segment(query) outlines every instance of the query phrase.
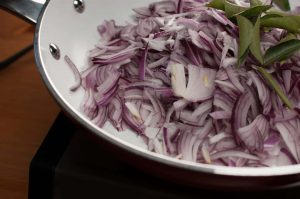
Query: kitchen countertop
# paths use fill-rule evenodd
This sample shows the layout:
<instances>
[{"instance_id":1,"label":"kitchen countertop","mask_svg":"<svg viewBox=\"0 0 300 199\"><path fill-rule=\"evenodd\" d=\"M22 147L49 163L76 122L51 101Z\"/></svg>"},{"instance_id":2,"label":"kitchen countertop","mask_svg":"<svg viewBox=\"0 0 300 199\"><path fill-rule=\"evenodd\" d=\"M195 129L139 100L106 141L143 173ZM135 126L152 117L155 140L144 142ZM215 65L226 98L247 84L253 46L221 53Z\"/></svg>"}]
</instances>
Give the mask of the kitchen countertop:
<instances>
[{"instance_id":1,"label":"kitchen countertop","mask_svg":"<svg viewBox=\"0 0 300 199\"><path fill-rule=\"evenodd\" d=\"M0 158L0 198L7 199L19 199L27 198L28 185L29 165L31 160L47 133L54 120L59 112L59 108L54 101L43 84L35 65L33 49L24 56L7 67L0 70ZM9 56L33 42L34 27L0 10L0 62Z\"/></svg>"}]
</instances>

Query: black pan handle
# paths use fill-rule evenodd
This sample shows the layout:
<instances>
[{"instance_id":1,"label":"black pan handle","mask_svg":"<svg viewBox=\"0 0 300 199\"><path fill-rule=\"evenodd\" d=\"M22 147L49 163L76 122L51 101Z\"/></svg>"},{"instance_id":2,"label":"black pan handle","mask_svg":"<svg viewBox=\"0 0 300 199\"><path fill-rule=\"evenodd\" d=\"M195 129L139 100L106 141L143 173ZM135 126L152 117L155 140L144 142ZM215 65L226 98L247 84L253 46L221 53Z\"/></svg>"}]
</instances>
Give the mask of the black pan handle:
<instances>
[{"instance_id":1,"label":"black pan handle","mask_svg":"<svg viewBox=\"0 0 300 199\"><path fill-rule=\"evenodd\" d=\"M36 24L37 20L42 9L44 4L46 3L46 0L0 0L0 8L1 8L8 11L21 18L29 22L29 23Z\"/></svg>"}]
</instances>

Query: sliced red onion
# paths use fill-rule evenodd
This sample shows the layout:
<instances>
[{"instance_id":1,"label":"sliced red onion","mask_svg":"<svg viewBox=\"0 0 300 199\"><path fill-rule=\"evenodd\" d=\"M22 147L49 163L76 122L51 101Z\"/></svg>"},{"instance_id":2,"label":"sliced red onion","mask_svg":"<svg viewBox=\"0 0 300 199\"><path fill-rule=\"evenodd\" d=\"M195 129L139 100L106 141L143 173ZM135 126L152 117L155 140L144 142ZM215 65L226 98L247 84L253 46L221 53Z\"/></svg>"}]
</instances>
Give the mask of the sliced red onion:
<instances>
[{"instance_id":1,"label":"sliced red onion","mask_svg":"<svg viewBox=\"0 0 300 199\"><path fill-rule=\"evenodd\" d=\"M215 82L216 71L211 69L203 68L199 68L195 66L189 64L188 68L189 78L186 90L184 96L184 98L190 101L195 102L203 101L208 99L212 97L215 86L214 80Z\"/></svg>"},{"instance_id":2,"label":"sliced red onion","mask_svg":"<svg viewBox=\"0 0 300 199\"><path fill-rule=\"evenodd\" d=\"M148 44L147 44L144 51L143 52L140 62L139 69L139 76L140 80L145 80L146 67L147 63L146 61L147 61L148 48Z\"/></svg>"},{"instance_id":3,"label":"sliced red onion","mask_svg":"<svg viewBox=\"0 0 300 199\"><path fill-rule=\"evenodd\" d=\"M293 120L299 115L296 111L292 110L288 110L284 109L279 113L277 113L273 119L274 124L275 123L280 122L284 122Z\"/></svg>"},{"instance_id":4,"label":"sliced red onion","mask_svg":"<svg viewBox=\"0 0 300 199\"><path fill-rule=\"evenodd\" d=\"M247 148L251 151L262 151L264 147L263 143L269 132L270 128L269 123L266 118L262 115L258 115L252 123L246 126L239 128L237 132L240 139Z\"/></svg>"},{"instance_id":5,"label":"sliced red onion","mask_svg":"<svg viewBox=\"0 0 300 199\"><path fill-rule=\"evenodd\" d=\"M145 80L147 81L137 81L128 85L125 85L124 89L128 89L139 88L147 87L155 89L162 89L164 88L162 83L160 82L148 80L149 81Z\"/></svg>"},{"instance_id":6,"label":"sliced red onion","mask_svg":"<svg viewBox=\"0 0 300 199\"><path fill-rule=\"evenodd\" d=\"M216 91L215 89L213 104L215 106L222 109L224 111L231 113L234 106L234 102L235 102L229 95L223 92L218 89Z\"/></svg>"},{"instance_id":7,"label":"sliced red onion","mask_svg":"<svg viewBox=\"0 0 300 199\"><path fill-rule=\"evenodd\" d=\"M176 12L176 5L174 1L166 0L164 1L156 2L151 4L150 6L150 10L153 10L153 12L158 14L160 16L166 16L170 14L168 13L172 13L175 14Z\"/></svg>"},{"instance_id":8,"label":"sliced red onion","mask_svg":"<svg viewBox=\"0 0 300 199\"><path fill-rule=\"evenodd\" d=\"M207 11L207 12L216 19L216 20L224 25L228 25L233 28L237 28L235 24L230 21L225 15L225 13L218 10L212 9L209 11L211 12Z\"/></svg>"},{"instance_id":9,"label":"sliced red onion","mask_svg":"<svg viewBox=\"0 0 300 199\"><path fill-rule=\"evenodd\" d=\"M166 151L163 144L157 139L154 139L153 141L154 147L154 151L157 153L162 154L166 154Z\"/></svg>"},{"instance_id":10,"label":"sliced red onion","mask_svg":"<svg viewBox=\"0 0 300 199\"><path fill-rule=\"evenodd\" d=\"M142 7L140 8L133 8L133 12L134 11L141 16L148 17L152 15L152 14L148 7Z\"/></svg>"},{"instance_id":11,"label":"sliced red onion","mask_svg":"<svg viewBox=\"0 0 300 199\"><path fill-rule=\"evenodd\" d=\"M296 90L297 92L297 88L299 91L299 87L300 79L298 75L298 78L294 81L293 82L291 85L291 87L289 91L288 90L289 95L292 95Z\"/></svg>"},{"instance_id":12,"label":"sliced red onion","mask_svg":"<svg viewBox=\"0 0 300 199\"><path fill-rule=\"evenodd\" d=\"M128 25L123 28L125 29L122 29L120 35L121 39L126 40L134 41L136 36L137 36L136 30L136 26L131 24L128 24Z\"/></svg>"},{"instance_id":13,"label":"sliced red onion","mask_svg":"<svg viewBox=\"0 0 300 199\"><path fill-rule=\"evenodd\" d=\"M130 129L138 134L151 151L176 158L196 162L237 167L263 167L295 164L300 162L299 136L300 90L299 77L300 55L296 54L284 63L278 63L268 66L268 70L274 73L283 90L296 105L294 110L286 110L282 102L275 92L270 90L253 66L257 62L250 55L239 69L235 69L239 49L238 38L238 27L226 17L225 12L206 7L208 0L165 0L159 2L155 2L146 7L134 9L135 13L133 24L117 25L113 20L105 21L97 28L101 38L93 50L88 52L88 61L84 71L80 73L68 57L64 58L75 75L76 84L71 88L74 92L81 85L85 92L80 109L93 123L102 128L107 121L119 131ZM277 43L288 34L280 29L272 28L267 31L261 31L261 46L263 53ZM250 6L249 1L235 0L234 3L241 6Z\"/></svg>"},{"instance_id":14,"label":"sliced red onion","mask_svg":"<svg viewBox=\"0 0 300 199\"><path fill-rule=\"evenodd\" d=\"M220 87L225 87L232 91L233 93L235 92L239 92L237 88L233 85L234 84L229 81L223 81L215 80L215 83Z\"/></svg>"},{"instance_id":15,"label":"sliced red onion","mask_svg":"<svg viewBox=\"0 0 300 199\"><path fill-rule=\"evenodd\" d=\"M171 35L173 33L166 31L160 31L153 34L153 39L155 39L161 37L166 37ZM157 17L155 18L158 22L160 18L163 22L161 24L163 27L164 23L164 19L162 18ZM160 23L159 21L158 23Z\"/></svg>"},{"instance_id":16,"label":"sliced red onion","mask_svg":"<svg viewBox=\"0 0 300 199\"><path fill-rule=\"evenodd\" d=\"M300 144L299 146L300 138L300 134L297 132L298 130L292 126L292 125L287 122L283 122L285 123L279 123L275 124L276 127L280 133L281 136L290 152L298 163L299 163L300 159Z\"/></svg>"},{"instance_id":17,"label":"sliced red onion","mask_svg":"<svg viewBox=\"0 0 300 199\"><path fill-rule=\"evenodd\" d=\"M183 0L178 0L177 9L177 13L182 13L183 9L183 2L184 4Z\"/></svg>"},{"instance_id":18,"label":"sliced red onion","mask_svg":"<svg viewBox=\"0 0 300 199\"><path fill-rule=\"evenodd\" d=\"M136 28L136 33L142 37L146 37L150 35L151 33L156 32L159 30L158 25L154 19L155 18L149 17L148 18L140 19L138 22L138 24Z\"/></svg>"},{"instance_id":19,"label":"sliced red onion","mask_svg":"<svg viewBox=\"0 0 300 199\"><path fill-rule=\"evenodd\" d=\"M236 143L233 138L229 137L230 138L225 138L221 140L217 143L216 144L214 148L214 150L219 151L223 151L232 150L236 148L237 147Z\"/></svg>"},{"instance_id":20,"label":"sliced red onion","mask_svg":"<svg viewBox=\"0 0 300 199\"><path fill-rule=\"evenodd\" d=\"M235 106L234 104L233 112L231 120L231 127L233 132L236 137L235 137L238 144L241 145L241 141L239 136L238 135L238 129L247 125L247 117L249 110L251 106L254 102L254 99L250 91L245 91L239 98L236 102Z\"/></svg>"},{"instance_id":21,"label":"sliced red onion","mask_svg":"<svg viewBox=\"0 0 300 199\"><path fill-rule=\"evenodd\" d=\"M114 110L110 110L109 117L111 122L116 129L121 130L122 115L123 107L121 99L118 98L120 97L116 97L112 99L110 105L112 105L113 109Z\"/></svg>"},{"instance_id":22,"label":"sliced red onion","mask_svg":"<svg viewBox=\"0 0 300 199\"><path fill-rule=\"evenodd\" d=\"M254 160L258 161L259 159L259 158L255 156L245 152L237 150L227 150L229 151L225 151L217 152L213 154L211 154L211 160L216 160L221 158L236 157L252 160Z\"/></svg>"},{"instance_id":23,"label":"sliced red onion","mask_svg":"<svg viewBox=\"0 0 300 199\"><path fill-rule=\"evenodd\" d=\"M186 106L190 103L188 101L184 99L181 99L173 103L174 109L177 111L182 111L185 107L186 109Z\"/></svg>"},{"instance_id":24,"label":"sliced red onion","mask_svg":"<svg viewBox=\"0 0 300 199\"><path fill-rule=\"evenodd\" d=\"M172 140L172 138L178 134L178 130L175 128L163 128L163 137L167 152L171 155L175 154L176 152L176 145Z\"/></svg>"},{"instance_id":25,"label":"sliced red onion","mask_svg":"<svg viewBox=\"0 0 300 199\"><path fill-rule=\"evenodd\" d=\"M201 152L202 150L202 155L204 159L207 164L211 164L212 162L210 155L210 153L208 149L208 147L205 143L202 145Z\"/></svg>"},{"instance_id":26,"label":"sliced red onion","mask_svg":"<svg viewBox=\"0 0 300 199\"><path fill-rule=\"evenodd\" d=\"M198 66L202 66L203 62L203 60L201 54L195 46L189 42L185 40L182 41L184 48L185 46L185 56L192 62L190 63Z\"/></svg>"},{"instance_id":27,"label":"sliced red onion","mask_svg":"<svg viewBox=\"0 0 300 199\"><path fill-rule=\"evenodd\" d=\"M134 103L130 102L126 102L125 105L129 111L133 116L136 120L141 121L141 116L138 109L135 105Z\"/></svg>"},{"instance_id":28,"label":"sliced red onion","mask_svg":"<svg viewBox=\"0 0 300 199\"><path fill-rule=\"evenodd\" d=\"M125 101L126 99L129 100L142 100L144 98L143 95L143 91L140 89L132 88L134 89L129 89L124 92L124 97Z\"/></svg>"},{"instance_id":29,"label":"sliced red onion","mask_svg":"<svg viewBox=\"0 0 300 199\"><path fill-rule=\"evenodd\" d=\"M221 51L217 49L216 45L215 45L213 40L209 35L202 31L200 31L199 34L202 39L213 51L215 55L219 61L220 62L222 55Z\"/></svg>"},{"instance_id":30,"label":"sliced red onion","mask_svg":"<svg viewBox=\"0 0 300 199\"><path fill-rule=\"evenodd\" d=\"M97 96L100 95L104 95L106 94L115 87L121 75L119 72L112 72L109 77L106 78L105 81L96 88L97 92L96 96L95 94L95 99L98 100Z\"/></svg>"},{"instance_id":31,"label":"sliced red onion","mask_svg":"<svg viewBox=\"0 0 300 199\"><path fill-rule=\"evenodd\" d=\"M197 162L197 159L200 146L203 142L202 140L198 139L197 139L193 146L192 153L192 158L194 162Z\"/></svg>"},{"instance_id":32,"label":"sliced red onion","mask_svg":"<svg viewBox=\"0 0 300 199\"><path fill-rule=\"evenodd\" d=\"M94 124L101 128L103 127L107 119L107 108L105 107L101 107L101 105L98 109L98 111L97 115L92 121Z\"/></svg>"},{"instance_id":33,"label":"sliced red onion","mask_svg":"<svg viewBox=\"0 0 300 199\"><path fill-rule=\"evenodd\" d=\"M209 51L210 49L207 45L203 44L201 39L200 36L197 31L193 30L190 30L189 28L188 32L190 37L193 44L199 48L202 49Z\"/></svg>"},{"instance_id":34,"label":"sliced red onion","mask_svg":"<svg viewBox=\"0 0 300 199\"><path fill-rule=\"evenodd\" d=\"M238 80L238 75L236 71L231 67L227 67L226 70L227 73L229 78L232 83L239 91L243 93L245 90L245 89L242 85L239 79Z\"/></svg>"},{"instance_id":35,"label":"sliced red onion","mask_svg":"<svg viewBox=\"0 0 300 199\"><path fill-rule=\"evenodd\" d=\"M81 106L81 110L88 118L93 119L97 114L97 108L98 108L95 100L93 95L93 91L92 89L88 89L85 93L85 95L82 102Z\"/></svg>"},{"instance_id":36,"label":"sliced red onion","mask_svg":"<svg viewBox=\"0 0 300 199\"><path fill-rule=\"evenodd\" d=\"M226 138L232 137L230 136L232 135L222 132L224 133L220 133L214 136L209 139L209 144L213 144L217 143Z\"/></svg>"},{"instance_id":37,"label":"sliced red onion","mask_svg":"<svg viewBox=\"0 0 300 199\"><path fill-rule=\"evenodd\" d=\"M171 40L167 40L163 38L158 38L154 39L148 38L144 38L143 40L148 43L149 49L154 50L161 52L167 50L168 48L168 46L173 46L173 42L175 41Z\"/></svg>"},{"instance_id":38,"label":"sliced red onion","mask_svg":"<svg viewBox=\"0 0 300 199\"><path fill-rule=\"evenodd\" d=\"M72 91L76 91L81 85L82 80L81 77L80 73L75 65L68 56L65 56L64 59L74 74L75 78L75 84L69 89Z\"/></svg>"},{"instance_id":39,"label":"sliced red onion","mask_svg":"<svg viewBox=\"0 0 300 199\"><path fill-rule=\"evenodd\" d=\"M255 72L251 71L249 71L250 78L251 78L255 85L256 86L260 101L263 107L263 112L264 114L268 114L270 112L271 108L271 101L270 92L268 88L264 82L262 80Z\"/></svg>"},{"instance_id":40,"label":"sliced red onion","mask_svg":"<svg viewBox=\"0 0 300 199\"><path fill-rule=\"evenodd\" d=\"M231 58L224 58L223 62L222 63L223 67L226 68L230 66L235 66L237 64L238 60L238 59L234 57L229 57Z\"/></svg>"},{"instance_id":41,"label":"sliced red onion","mask_svg":"<svg viewBox=\"0 0 300 199\"><path fill-rule=\"evenodd\" d=\"M179 25L182 25L189 29L189 30L193 30L198 31L200 30L202 26L201 25L199 22L193 19L184 18L180 18L175 22Z\"/></svg>"},{"instance_id":42,"label":"sliced red onion","mask_svg":"<svg viewBox=\"0 0 300 199\"><path fill-rule=\"evenodd\" d=\"M179 119L185 123L186 124L190 124L196 126L202 126L203 124L203 122L193 115L192 116L192 112L187 110L182 110L184 111L181 111L179 115ZM204 120L207 118L205 117L203 120Z\"/></svg>"},{"instance_id":43,"label":"sliced red onion","mask_svg":"<svg viewBox=\"0 0 300 199\"><path fill-rule=\"evenodd\" d=\"M115 21L113 20L109 20L111 21L104 21L102 25L98 26L98 31L101 36L101 39L107 41L109 41L117 35L120 31L119 26L118 28L115 24Z\"/></svg>"},{"instance_id":44,"label":"sliced red onion","mask_svg":"<svg viewBox=\"0 0 300 199\"><path fill-rule=\"evenodd\" d=\"M279 158L280 163L276 165L286 165L297 164L297 162L290 152L284 148L282 148L281 151L282 155L286 157L284 158L288 158L288 160L283 160L283 161L280 159Z\"/></svg>"},{"instance_id":45,"label":"sliced red onion","mask_svg":"<svg viewBox=\"0 0 300 199\"><path fill-rule=\"evenodd\" d=\"M203 139L204 138L210 133L211 133L212 129L213 129L213 125L212 120L209 119L206 123L204 127L195 129L193 132L193 134L194 134L198 135L199 139Z\"/></svg>"},{"instance_id":46,"label":"sliced red onion","mask_svg":"<svg viewBox=\"0 0 300 199\"><path fill-rule=\"evenodd\" d=\"M167 57L162 57L162 58L156 61L149 64L148 63L148 68L152 69L163 65L166 63L169 58L170 57L165 56Z\"/></svg>"},{"instance_id":47,"label":"sliced red onion","mask_svg":"<svg viewBox=\"0 0 300 199\"><path fill-rule=\"evenodd\" d=\"M181 147L182 159L184 160L193 161L193 147L195 144L197 140L197 136L194 135L188 132L187 132L183 135L186 135L185 139L183 139L181 143Z\"/></svg>"},{"instance_id":48,"label":"sliced red onion","mask_svg":"<svg viewBox=\"0 0 300 199\"><path fill-rule=\"evenodd\" d=\"M162 127L162 126L165 121L165 113L159 101L151 94L150 93L150 92L146 90L145 93L148 98L150 101L154 109L155 113L155 118L157 119L153 119L152 124L156 127Z\"/></svg>"},{"instance_id":49,"label":"sliced red onion","mask_svg":"<svg viewBox=\"0 0 300 199\"><path fill-rule=\"evenodd\" d=\"M213 112L209 114L213 119L218 120L222 120L229 119L231 118L231 114L230 112L222 111L216 111L214 112Z\"/></svg>"},{"instance_id":50,"label":"sliced red onion","mask_svg":"<svg viewBox=\"0 0 300 199\"><path fill-rule=\"evenodd\" d=\"M104 106L109 104L116 93L118 89L118 86L117 85L114 87L106 93L102 95L103 94L98 95L99 94L94 94L95 99L97 103L97 105L101 105ZM96 98L97 95L97 99Z\"/></svg>"},{"instance_id":51,"label":"sliced red onion","mask_svg":"<svg viewBox=\"0 0 300 199\"><path fill-rule=\"evenodd\" d=\"M280 141L280 135L276 132L272 132L272 134L271 132L269 136L264 142L264 148L266 148L273 147L274 145L279 143Z\"/></svg>"},{"instance_id":52,"label":"sliced red onion","mask_svg":"<svg viewBox=\"0 0 300 199\"><path fill-rule=\"evenodd\" d=\"M283 81L285 88L287 92L290 91L291 87L291 82L292 82L291 80L292 74L291 70L284 70L283 72L282 70Z\"/></svg>"},{"instance_id":53,"label":"sliced red onion","mask_svg":"<svg viewBox=\"0 0 300 199\"><path fill-rule=\"evenodd\" d=\"M178 63L170 62L168 66L168 68L170 71L171 75L171 79L173 91L175 95L179 97L183 97L185 95L186 89L186 82L185 69L183 65Z\"/></svg>"},{"instance_id":54,"label":"sliced red onion","mask_svg":"<svg viewBox=\"0 0 300 199\"><path fill-rule=\"evenodd\" d=\"M122 113L122 121L123 119L125 123L133 130L139 134L142 134L143 132L143 130L141 126L142 120L138 121L138 118L135 119L130 112L127 107L125 108L124 109Z\"/></svg>"},{"instance_id":55,"label":"sliced red onion","mask_svg":"<svg viewBox=\"0 0 300 199\"><path fill-rule=\"evenodd\" d=\"M150 139L154 139L156 138L158 134L161 129L159 128L148 127L146 128L145 129L144 134Z\"/></svg>"},{"instance_id":56,"label":"sliced red onion","mask_svg":"<svg viewBox=\"0 0 300 199\"><path fill-rule=\"evenodd\" d=\"M210 112L212 107L212 100L208 100L203 102L194 110L195 111L191 114L195 117L199 117L201 116L208 111Z\"/></svg>"}]
</instances>

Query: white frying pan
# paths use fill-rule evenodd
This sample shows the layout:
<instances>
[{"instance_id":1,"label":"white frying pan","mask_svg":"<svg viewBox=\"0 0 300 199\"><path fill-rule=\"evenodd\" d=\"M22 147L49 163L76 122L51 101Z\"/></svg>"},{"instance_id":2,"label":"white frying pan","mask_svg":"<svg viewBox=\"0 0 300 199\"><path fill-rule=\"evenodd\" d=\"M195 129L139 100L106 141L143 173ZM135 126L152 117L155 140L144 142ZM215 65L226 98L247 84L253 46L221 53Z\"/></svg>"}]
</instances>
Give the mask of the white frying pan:
<instances>
[{"instance_id":1,"label":"white frying pan","mask_svg":"<svg viewBox=\"0 0 300 199\"><path fill-rule=\"evenodd\" d=\"M0 0L0 6L11 11L36 24L36 32L34 42L36 63L43 79L46 85L51 93L63 109L75 120L89 130L90 134L97 138L103 144L107 145L130 163L146 171L169 180L193 186L239 190L268 189L297 186L300 181L300 165L288 166L273 168L236 168L199 164L178 160L168 157L147 151L146 145L138 138L134 132L127 131L123 133L118 133L112 126L107 125L102 129L96 126L83 115L78 109L84 93L82 89L74 93L69 90L70 86L74 84L74 75L62 58L65 54L69 56L81 70L87 60L86 56L88 50L92 49L97 42L99 38L96 28L104 19L114 19L119 23L123 23L130 19L129 16L134 13L130 10L135 7L138 7L149 4L155 0L51 0L45 3L45 0ZM298 0L290 0L294 7Z\"/></svg>"}]
</instances>

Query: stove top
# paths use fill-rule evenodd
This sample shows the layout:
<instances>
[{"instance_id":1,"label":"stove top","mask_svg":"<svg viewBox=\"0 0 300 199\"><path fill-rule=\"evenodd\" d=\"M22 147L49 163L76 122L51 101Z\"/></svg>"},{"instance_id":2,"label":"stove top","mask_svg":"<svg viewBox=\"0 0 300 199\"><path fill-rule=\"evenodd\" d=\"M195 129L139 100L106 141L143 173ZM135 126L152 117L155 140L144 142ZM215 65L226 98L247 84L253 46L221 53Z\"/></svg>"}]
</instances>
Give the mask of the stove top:
<instances>
[{"instance_id":1,"label":"stove top","mask_svg":"<svg viewBox=\"0 0 300 199\"><path fill-rule=\"evenodd\" d=\"M70 198L75 199L90 199L106 197L111 199L118 198L141 198L146 199L161 198L180 199L178 198L195 199L202 199L225 198L257 198L291 198L296 196L300 193L300 189L293 189L260 193L237 193L222 192L211 190L204 190L185 187L170 183L144 173L131 167L127 164L116 157L89 138L85 133L74 125L65 115L61 113L56 120L31 163L30 170L29 195L29 199L66 199Z\"/></svg>"}]
</instances>

